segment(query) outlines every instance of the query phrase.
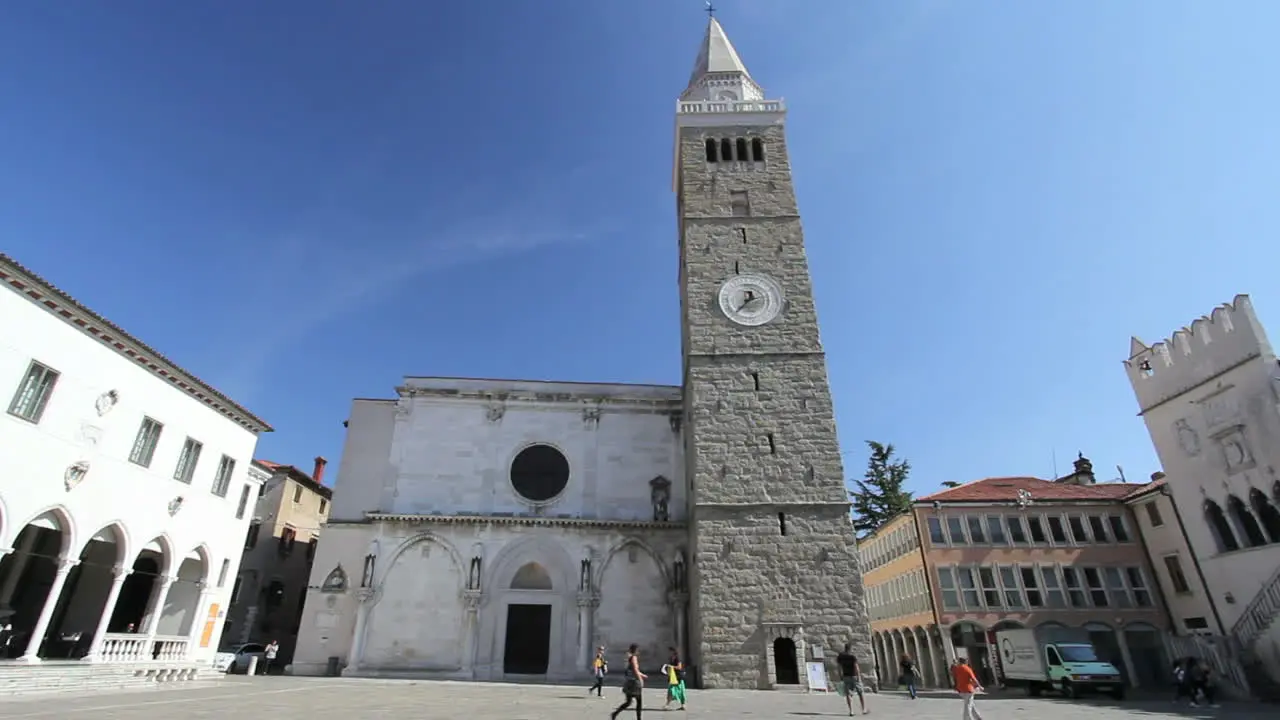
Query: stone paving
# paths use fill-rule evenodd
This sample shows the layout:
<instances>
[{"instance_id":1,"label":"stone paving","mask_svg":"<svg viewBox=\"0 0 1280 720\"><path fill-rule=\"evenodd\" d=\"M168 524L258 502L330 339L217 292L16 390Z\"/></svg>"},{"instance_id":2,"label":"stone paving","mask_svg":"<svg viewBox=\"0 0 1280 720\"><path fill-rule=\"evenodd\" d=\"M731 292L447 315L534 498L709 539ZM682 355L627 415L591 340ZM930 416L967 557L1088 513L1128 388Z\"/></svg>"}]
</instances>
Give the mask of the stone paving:
<instances>
[{"instance_id":1,"label":"stone paving","mask_svg":"<svg viewBox=\"0 0 1280 720\"><path fill-rule=\"evenodd\" d=\"M133 693L109 693L90 696L53 696L0 700L0 719L177 720L203 718L226 720L353 720L388 717L426 719L464 718L468 720L568 720L605 718L621 699L618 687L608 688L604 699L588 698L584 688L561 686L275 677L267 678L230 678L204 687ZM1277 717L1275 706L1228 705L1221 709L1196 711L1161 700L1112 702L1064 700L1015 694L986 696L978 704L984 720L1032 719L1037 720L1116 720L1144 715L1146 720L1169 717L1256 720ZM842 699L833 694L805 694L798 692L690 691L688 712L661 711L662 691L650 690L645 695L653 709L646 709L645 716L676 718L755 718L775 720L848 716ZM913 701L899 692L868 695L872 719L877 717L919 720L959 719L961 707L954 693L931 693ZM631 720L633 712L620 717Z\"/></svg>"}]
</instances>

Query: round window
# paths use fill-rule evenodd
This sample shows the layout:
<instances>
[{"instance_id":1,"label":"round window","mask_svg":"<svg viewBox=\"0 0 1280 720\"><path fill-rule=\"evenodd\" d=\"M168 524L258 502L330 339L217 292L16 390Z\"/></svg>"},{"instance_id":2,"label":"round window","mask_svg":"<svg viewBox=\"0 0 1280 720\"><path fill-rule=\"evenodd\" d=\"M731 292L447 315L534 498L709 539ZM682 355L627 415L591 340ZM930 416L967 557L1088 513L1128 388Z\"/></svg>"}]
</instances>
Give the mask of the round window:
<instances>
[{"instance_id":1,"label":"round window","mask_svg":"<svg viewBox=\"0 0 1280 720\"><path fill-rule=\"evenodd\" d=\"M525 499L534 502L547 502L558 496L567 486L570 471L568 461L560 451L550 445L533 445L522 450L514 459L511 468L511 483L516 492Z\"/></svg>"}]
</instances>

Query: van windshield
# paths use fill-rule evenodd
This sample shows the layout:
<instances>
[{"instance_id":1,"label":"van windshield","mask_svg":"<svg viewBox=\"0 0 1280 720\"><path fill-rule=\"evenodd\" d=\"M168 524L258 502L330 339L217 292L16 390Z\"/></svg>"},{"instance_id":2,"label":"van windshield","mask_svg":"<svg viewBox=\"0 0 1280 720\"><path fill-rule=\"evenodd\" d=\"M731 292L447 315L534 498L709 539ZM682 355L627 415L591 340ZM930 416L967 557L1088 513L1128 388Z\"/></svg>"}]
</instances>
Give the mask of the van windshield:
<instances>
[{"instance_id":1,"label":"van windshield","mask_svg":"<svg viewBox=\"0 0 1280 720\"><path fill-rule=\"evenodd\" d=\"M1099 659L1093 647L1089 645L1059 645L1058 648L1064 661L1068 663L1076 663L1099 662Z\"/></svg>"}]
</instances>

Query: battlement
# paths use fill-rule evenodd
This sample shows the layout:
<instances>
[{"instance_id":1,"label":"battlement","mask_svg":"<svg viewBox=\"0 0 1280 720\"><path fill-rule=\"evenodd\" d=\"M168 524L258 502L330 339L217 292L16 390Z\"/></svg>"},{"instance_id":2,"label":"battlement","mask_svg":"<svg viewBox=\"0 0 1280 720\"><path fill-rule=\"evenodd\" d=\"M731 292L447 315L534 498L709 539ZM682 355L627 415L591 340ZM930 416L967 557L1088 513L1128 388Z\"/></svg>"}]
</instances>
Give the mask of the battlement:
<instances>
[{"instance_id":1,"label":"battlement","mask_svg":"<svg viewBox=\"0 0 1280 720\"><path fill-rule=\"evenodd\" d=\"M1264 330L1255 313L1249 297L1241 293L1230 303L1217 307L1209 314L1176 331L1168 338L1149 346L1135 337L1131 338L1129 356L1124 365L1142 412L1248 361L1261 357L1268 366L1274 364L1274 356Z\"/></svg>"}]
</instances>

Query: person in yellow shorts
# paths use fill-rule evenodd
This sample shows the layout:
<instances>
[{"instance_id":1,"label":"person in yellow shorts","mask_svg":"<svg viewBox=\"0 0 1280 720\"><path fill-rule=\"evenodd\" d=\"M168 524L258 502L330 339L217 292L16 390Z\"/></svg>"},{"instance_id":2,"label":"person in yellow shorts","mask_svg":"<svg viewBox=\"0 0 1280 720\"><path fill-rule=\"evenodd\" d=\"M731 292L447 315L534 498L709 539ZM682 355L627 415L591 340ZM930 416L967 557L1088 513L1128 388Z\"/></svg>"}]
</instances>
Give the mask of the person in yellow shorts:
<instances>
[{"instance_id":1,"label":"person in yellow shorts","mask_svg":"<svg viewBox=\"0 0 1280 720\"><path fill-rule=\"evenodd\" d=\"M668 686L667 701L664 709L668 708L673 701L678 701L680 705L679 710L685 710L686 699L685 686L685 670L678 653L674 647L669 647L669 661L663 668L668 680Z\"/></svg>"}]
</instances>

